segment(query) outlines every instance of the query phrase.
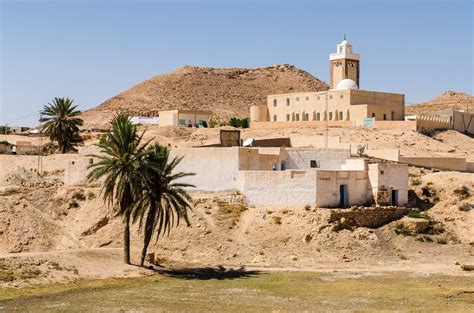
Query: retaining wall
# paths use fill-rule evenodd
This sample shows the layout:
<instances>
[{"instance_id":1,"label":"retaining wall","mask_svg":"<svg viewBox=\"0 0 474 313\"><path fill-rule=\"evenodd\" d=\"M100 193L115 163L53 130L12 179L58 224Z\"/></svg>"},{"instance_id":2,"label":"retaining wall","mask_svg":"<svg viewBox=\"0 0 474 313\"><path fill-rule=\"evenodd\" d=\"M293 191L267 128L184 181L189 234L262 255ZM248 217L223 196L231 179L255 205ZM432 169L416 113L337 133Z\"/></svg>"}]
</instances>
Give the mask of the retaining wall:
<instances>
[{"instance_id":1,"label":"retaining wall","mask_svg":"<svg viewBox=\"0 0 474 313\"><path fill-rule=\"evenodd\" d=\"M401 218L410 211L408 208L394 207L356 207L358 208L344 209L337 209L331 210L329 220L330 223L337 222L344 218L349 220L349 224L352 221L355 226L360 227L377 228L389 223L397 220Z\"/></svg>"}]
</instances>

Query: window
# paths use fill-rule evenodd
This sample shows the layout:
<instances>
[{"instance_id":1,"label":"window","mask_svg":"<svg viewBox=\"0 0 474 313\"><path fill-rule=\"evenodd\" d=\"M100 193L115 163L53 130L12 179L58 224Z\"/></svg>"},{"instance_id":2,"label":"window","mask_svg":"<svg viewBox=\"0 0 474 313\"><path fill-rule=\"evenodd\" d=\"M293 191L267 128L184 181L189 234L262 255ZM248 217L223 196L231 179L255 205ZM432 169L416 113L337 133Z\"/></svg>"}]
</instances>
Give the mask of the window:
<instances>
[{"instance_id":1,"label":"window","mask_svg":"<svg viewBox=\"0 0 474 313\"><path fill-rule=\"evenodd\" d=\"M286 121L290 121L290 114L286 114Z\"/></svg>"},{"instance_id":2,"label":"window","mask_svg":"<svg viewBox=\"0 0 474 313\"><path fill-rule=\"evenodd\" d=\"M317 113L316 117L317 121L320 121L320 113Z\"/></svg>"},{"instance_id":3,"label":"window","mask_svg":"<svg viewBox=\"0 0 474 313\"><path fill-rule=\"evenodd\" d=\"M383 116L383 120L387 120L387 116L384 112Z\"/></svg>"},{"instance_id":4,"label":"window","mask_svg":"<svg viewBox=\"0 0 474 313\"><path fill-rule=\"evenodd\" d=\"M295 118L296 121L299 121L300 119L299 113L296 113Z\"/></svg>"},{"instance_id":5,"label":"window","mask_svg":"<svg viewBox=\"0 0 474 313\"><path fill-rule=\"evenodd\" d=\"M186 120L184 119L179 119L179 125L181 126L185 126L186 124Z\"/></svg>"},{"instance_id":6,"label":"window","mask_svg":"<svg viewBox=\"0 0 474 313\"><path fill-rule=\"evenodd\" d=\"M332 120L333 118L333 112L329 112L329 120Z\"/></svg>"},{"instance_id":7,"label":"window","mask_svg":"<svg viewBox=\"0 0 474 313\"><path fill-rule=\"evenodd\" d=\"M305 120L308 121L309 121L309 113L305 113Z\"/></svg>"},{"instance_id":8,"label":"window","mask_svg":"<svg viewBox=\"0 0 474 313\"><path fill-rule=\"evenodd\" d=\"M375 118L375 113L372 113L372 118Z\"/></svg>"},{"instance_id":9,"label":"window","mask_svg":"<svg viewBox=\"0 0 474 313\"><path fill-rule=\"evenodd\" d=\"M319 166L318 162L315 160L310 160L310 167L313 168L318 168Z\"/></svg>"},{"instance_id":10,"label":"window","mask_svg":"<svg viewBox=\"0 0 474 313\"><path fill-rule=\"evenodd\" d=\"M296 101L299 101L299 97L296 97Z\"/></svg>"},{"instance_id":11,"label":"window","mask_svg":"<svg viewBox=\"0 0 474 313\"><path fill-rule=\"evenodd\" d=\"M343 97L342 93L340 96L341 100Z\"/></svg>"},{"instance_id":12,"label":"window","mask_svg":"<svg viewBox=\"0 0 474 313\"><path fill-rule=\"evenodd\" d=\"M383 175L384 173L383 169L382 171L381 169L380 174Z\"/></svg>"},{"instance_id":13,"label":"window","mask_svg":"<svg viewBox=\"0 0 474 313\"><path fill-rule=\"evenodd\" d=\"M273 115L273 121L277 121L277 116L275 115Z\"/></svg>"},{"instance_id":14,"label":"window","mask_svg":"<svg viewBox=\"0 0 474 313\"><path fill-rule=\"evenodd\" d=\"M273 106L276 107L277 105L277 99L273 99Z\"/></svg>"},{"instance_id":15,"label":"window","mask_svg":"<svg viewBox=\"0 0 474 313\"><path fill-rule=\"evenodd\" d=\"M286 98L286 105L289 106L290 104L290 99L288 98Z\"/></svg>"},{"instance_id":16,"label":"window","mask_svg":"<svg viewBox=\"0 0 474 313\"><path fill-rule=\"evenodd\" d=\"M339 112L339 120L343 120L343 112Z\"/></svg>"},{"instance_id":17,"label":"window","mask_svg":"<svg viewBox=\"0 0 474 313\"><path fill-rule=\"evenodd\" d=\"M309 97L307 95L305 99L307 102L309 99Z\"/></svg>"},{"instance_id":18,"label":"window","mask_svg":"<svg viewBox=\"0 0 474 313\"><path fill-rule=\"evenodd\" d=\"M393 111L391 111L391 120L395 120L394 119L395 112ZM452 121L451 120L451 122L452 122Z\"/></svg>"}]
</instances>

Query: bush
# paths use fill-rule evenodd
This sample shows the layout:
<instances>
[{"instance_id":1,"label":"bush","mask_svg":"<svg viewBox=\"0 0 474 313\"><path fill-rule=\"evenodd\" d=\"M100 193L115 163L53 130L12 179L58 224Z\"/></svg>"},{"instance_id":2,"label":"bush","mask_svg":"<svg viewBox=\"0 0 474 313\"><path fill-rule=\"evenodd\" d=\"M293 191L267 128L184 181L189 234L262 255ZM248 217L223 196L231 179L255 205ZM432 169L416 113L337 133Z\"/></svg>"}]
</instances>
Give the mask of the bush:
<instances>
[{"instance_id":1,"label":"bush","mask_svg":"<svg viewBox=\"0 0 474 313\"><path fill-rule=\"evenodd\" d=\"M366 147L363 145L358 145L357 148L357 156L361 157L366 156L365 151Z\"/></svg>"},{"instance_id":2,"label":"bush","mask_svg":"<svg viewBox=\"0 0 474 313\"><path fill-rule=\"evenodd\" d=\"M454 195L458 197L461 201L462 200L469 198L471 196L471 192L469 188L465 185L461 187L456 189L453 191Z\"/></svg>"},{"instance_id":3,"label":"bush","mask_svg":"<svg viewBox=\"0 0 474 313\"><path fill-rule=\"evenodd\" d=\"M236 117L233 117L229 120L228 125L230 126L238 128L248 128L249 126L249 124L248 119L240 119Z\"/></svg>"},{"instance_id":4,"label":"bush","mask_svg":"<svg viewBox=\"0 0 474 313\"><path fill-rule=\"evenodd\" d=\"M275 224L280 225L282 224L281 217L279 216L272 216L272 218Z\"/></svg>"},{"instance_id":5,"label":"bush","mask_svg":"<svg viewBox=\"0 0 474 313\"><path fill-rule=\"evenodd\" d=\"M413 218L420 218L429 220L430 219L428 215L427 214L423 214L416 211L410 211L407 216Z\"/></svg>"},{"instance_id":6,"label":"bush","mask_svg":"<svg viewBox=\"0 0 474 313\"><path fill-rule=\"evenodd\" d=\"M82 190L76 191L74 192L72 196L72 200L73 199L80 201L85 201L86 199L86 197L84 193L84 190L80 189Z\"/></svg>"},{"instance_id":7,"label":"bush","mask_svg":"<svg viewBox=\"0 0 474 313\"><path fill-rule=\"evenodd\" d=\"M417 186L421 185L421 180L418 178L413 178L411 181L411 185L413 186Z\"/></svg>"},{"instance_id":8,"label":"bush","mask_svg":"<svg viewBox=\"0 0 474 313\"><path fill-rule=\"evenodd\" d=\"M87 196L88 200L92 200L96 198L96 194L94 192L90 191L87 193Z\"/></svg>"},{"instance_id":9,"label":"bush","mask_svg":"<svg viewBox=\"0 0 474 313\"><path fill-rule=\"evenodd\" d=\"M463 203L458 206L458 210L462 212L468 212L474 208L474 205L471 205L467 203Z\"/></svg>"}]
</instances>

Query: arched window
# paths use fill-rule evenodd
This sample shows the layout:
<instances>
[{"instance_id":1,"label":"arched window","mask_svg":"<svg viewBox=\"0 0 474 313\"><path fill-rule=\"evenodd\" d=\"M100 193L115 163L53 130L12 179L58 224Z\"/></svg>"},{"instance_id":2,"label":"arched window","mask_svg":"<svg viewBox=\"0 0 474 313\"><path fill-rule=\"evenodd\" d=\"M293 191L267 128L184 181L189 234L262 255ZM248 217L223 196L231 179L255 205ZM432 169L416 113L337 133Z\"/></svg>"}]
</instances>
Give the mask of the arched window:
<instances>
[{"instance_id":1,"label":"arched window","mask_svg":"<svg viewBox=\"0 0 474 313\"><path fill-rule=\"evenodd\" d=\"M387 120L387 116L384 112L383 116L383 120Z\"/></svg>"},{"instance_id":2,"label":"arched window","mask_svg":"<svg viewBox=\"0 0 474 313\"><path fill-rule=\"evenodd\" d=\"M309 113L305 113L305 121L309 121Z\"/></svg>"},{"instance_id":3,"label":"arched window","mask_svg":"<svg viewBox=\"0 0 474 313\"><path fill-rule=\"evenodd\" d=\"M316 115L316 120L318 121L322 120L319 118L321 117L319 111Z\"/></svg>"},{"instance_id":4,"label":"arched window","mask_svg":"<svg viewBox=\"0 0 474 313\"><path fill-rule=\"evenodd\" d=\"M343 120L343 112L339 112L339 120Z\"/></svg>"},{"instance_id":5,"label":"arched window","mask_svg":"<svg viewBox=\"0 0 474 313\"><path fill-rule=\"evenodd\" d=\"M329 120L332 120L333 118L333 112L329 112Z\"/></svg>"},{"instance_id":6,"label":"arched window","mask_svg":"<svg viewBox=\"0 0 474 313\"><path fill-rule=\"evenodd\" d=\"M290 121L290 114L286 114L286 121Z\"/></svg>"},{"instance_id":7,"label":"arched window","mask_svg":"<svg viewBox=\"0 0 474 313\"><path fill-rule=\"evenodd\" d=\"M273 115L273 121L277 121L277 115Z\"/></svg>"},{"instance_id":8,"label":"arched window","mask_svg":"<svg viewBox=\"0 0 474 313\"><path fill-rule=\"evenodd\" d=\"M295 118L296 121L299 121L300 120L300 116L299 113L296 113Z\"/></svg>"},{"instance_id":9,"label":"arched window","mask_svg":"<svg viewBox=\"0 0 474 313\"><path fill-rule=\"evenodd\" d=\"M372 113L372 118L375 118L375 113Z\"/></svg>"}]
</instances>

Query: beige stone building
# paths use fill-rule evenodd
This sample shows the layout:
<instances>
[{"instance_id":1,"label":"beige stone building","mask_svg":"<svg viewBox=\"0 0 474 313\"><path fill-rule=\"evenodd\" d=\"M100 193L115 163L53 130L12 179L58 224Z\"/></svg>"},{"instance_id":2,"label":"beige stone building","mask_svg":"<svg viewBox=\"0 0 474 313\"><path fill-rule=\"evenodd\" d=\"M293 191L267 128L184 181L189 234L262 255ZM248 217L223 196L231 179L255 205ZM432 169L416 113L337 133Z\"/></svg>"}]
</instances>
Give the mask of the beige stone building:
<instances>
[{"instance_id":1,"label":"beige stone building","mask_svg":"<svg viewBox=\"0 0 474 313\"><path fill-rule=\"evenodd\" d=\"M292 93L284 94L268 95L266 105L250 107L250 121L255 123L262 122L288 122L333 121L351 121L358 125L362 125L365 118L373 118L377 120L404 120L405 96L401 94L363 90L359 89L360 81L360 69L359 64L360 56L352 51L352 45L345 40L337 46L337 52L330 55L330 80L331 89L327 91Z\"/></svg>"},{"instance_id":2,"label":"beige stone building","mask_svg":"<svg viewBox=\"0 0 474 313\"><path fill-rule=\"evenodd\" d=\"M207 127L209 124L210 117L212 116L212 111L205 111L183 110L172 110L168 111L159 111L159 127L168 126L193 126L197 127L201 125Z\"/></svg>"}]
</instances>

